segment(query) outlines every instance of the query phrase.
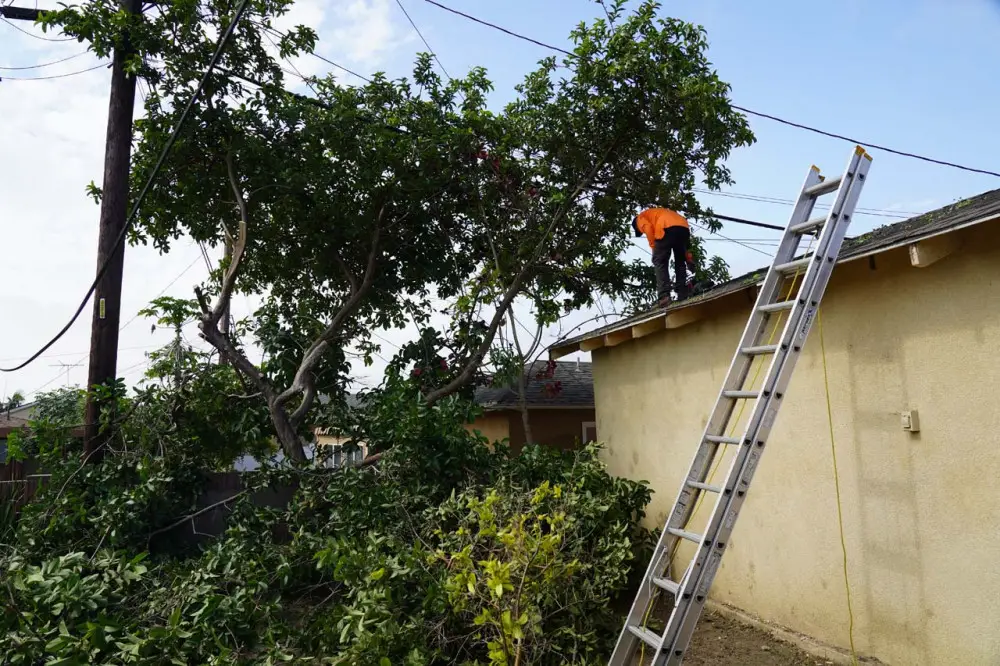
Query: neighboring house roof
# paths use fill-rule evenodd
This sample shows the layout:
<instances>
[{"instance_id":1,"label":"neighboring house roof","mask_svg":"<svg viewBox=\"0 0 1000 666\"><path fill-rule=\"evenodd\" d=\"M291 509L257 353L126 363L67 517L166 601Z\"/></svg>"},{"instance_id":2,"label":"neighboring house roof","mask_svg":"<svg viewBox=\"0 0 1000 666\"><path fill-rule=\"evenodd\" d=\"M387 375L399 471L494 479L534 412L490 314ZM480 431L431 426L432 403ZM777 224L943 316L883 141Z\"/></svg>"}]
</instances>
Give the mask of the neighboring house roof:
<instances>
[{"instance_id":1,"label":"neighboring house roof","mask_svg":"<svg viewBox=\"0 0 1000 666\"><path fill-rule=\"evenodd\" d=\"M547 361L537 361L526 368L526 400L529 408L594 408L594 400L592 365L588 362L556 362L552 378L539 378L539 373L546 373ZM476 388L474 401L489 411L518 408L518 393L516 388L508 386L485 386ZM559 381L559 389L553 393L547 386Z\"/></svg>"},{"instance_id":2,"label":"neighboring house roof","mask_svg":"<svg viewBox=\"0 0 1000 666\"><path fill-rule=\"evenodd\" d=\"M6 438L12 432L23 428L28 424L28 419L14 415L12 412L9 417L5 410L0 413L0 438Z\"/></svg>"},{"instance_id":3,"label":"neighboring house roof","mask_svg":"<svg viewBox=\"0 0 1000 666\"><path fill-rule=\"evenodd\" d=\"M856 237L845 239L838 261L842 263L866 257L947 233L1000 218L1000 188L955 203L910 219L881 227ZM767 269L763 268L730 280L694 297L676 303L666 308L655 307L649 310L567 340L550 349L550 358L558 358L577 351L587 351L607 345L613 345L665 327L664 317L696 305L757 286L762 282Z\"/></svg>"},{"instance_id":4,"label":"neighboring house roof","mask_svg":"<svg viewBox=\"0 0 1000 666\"><path fill-rule=\"evenodd\" d=\"M34 401L26 403L10 410L10 415L26 419L31 419L38 403Z\"/></svg>"}]
</instances>

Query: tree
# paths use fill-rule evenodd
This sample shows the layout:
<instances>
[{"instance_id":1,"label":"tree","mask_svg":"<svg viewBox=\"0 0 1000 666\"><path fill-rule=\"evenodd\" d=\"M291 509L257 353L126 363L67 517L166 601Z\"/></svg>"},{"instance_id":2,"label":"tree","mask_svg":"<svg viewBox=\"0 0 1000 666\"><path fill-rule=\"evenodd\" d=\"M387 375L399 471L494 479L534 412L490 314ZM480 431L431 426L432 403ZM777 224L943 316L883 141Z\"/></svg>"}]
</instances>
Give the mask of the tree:
<instances>
[{"instance_id":1,"label":"tree","mask_svg":"<svg viewBox=\"0 0 1000 666\"><path fill-rule=\"evenodd\" d=\"M0 411L4 412L9 419L11 411L21 406L24 400L24 395L19 391L15 391L13 394L6 398L0 400Z\"/></svg>"},{"instance_id":2,"label":"tree","mask_svg":"<svg viewBox=\"0 0 1000 666\"><path fill-rule=\"evenodd\" d=\"M434 295L454 303L452 326L442 334L425 330L421 336L449 350L446 369L424 395L429 404L470 385L494 341L505 315L517 298L530 298L541 326L610 293L637 307L652 295L649 266L622 258L631 241L629 221L641 206L657 203L681 210L694 220L705 216L692 191L699 182L712 189L732 181L723 161L732 149L754 140L744 117L730 107L727 86L709 66L704 29L673 19L657 18L658 3L648 1L626 16L623 0L615 1L604 18L573 30L573 56L544 59L517 89L515 99L498 112L488 108L486 96L493 88L482 68L446 83L434 73L429 54L418 56L412 80L390 80L378 73L363 87L342 86L331 76L311 82L314 99L285 93L279 62L263 48L264 39L277 38L280 56L312 49L316 36L305 27L285 36L271 28L268 15L286 10L288 2L261 0L239 30L218 71L141 212L135 239L167 250L173 240L187 233L199 241L231 243L233 250L210 289L199 295L202 334L263 396L286 456L303 461L302 437L317 393L343 391L350 345L371 345L370 331L413 322L426 328ZM154 87L141 122L132 177L140 183L148 174L212 50L208 34L227 24L228 2L157 4L158 18L141 24L140 53L160 59L158 67L136 63ZM255 366L220 322L235 291L267 294L252 331L267 353L268 363ZM64 30L105 49L114 26L87 5L57 13Z\"/></svg>"}]
</instances>

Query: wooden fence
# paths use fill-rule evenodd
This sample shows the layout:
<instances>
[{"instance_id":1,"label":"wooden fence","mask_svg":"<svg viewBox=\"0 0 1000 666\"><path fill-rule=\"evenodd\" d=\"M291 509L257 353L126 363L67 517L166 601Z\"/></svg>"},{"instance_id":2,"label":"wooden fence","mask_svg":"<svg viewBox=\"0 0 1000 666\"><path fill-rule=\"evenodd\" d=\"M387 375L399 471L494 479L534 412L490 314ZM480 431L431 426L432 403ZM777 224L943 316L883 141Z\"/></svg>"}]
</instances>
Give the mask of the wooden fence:
<instances>
[{"instance_id":1,"label":"wooden fence","mask_svg":"<svg viewBox=\"0 0 1000 666\"><path fill-rule=\"evenodd\" d=\"M231 510L232 500L244 494L242 475L238 472L209 473L205 488L191 513L172 524L165 525L151 535L154 544L166 545L171 542L198 543L222 534L226 528L227 518ZM9 462L0 465L0 503L13 502L16 508L29 501L48 480L49 475L39 471L34 463ZM287 505L298 488L294 484L255 492L250 497L257 506L283 507Z\"/></svg>"},{"instance_id":2,"label":"wooden fence","mask_svg":"<svg viewBox=\"0 0 1000 666\"><path fill-rule=\"evenodd\" d=\"M0 503L14 502L15 507L19 507L32 498L47 480L49 475L41 472L38 468L37 463L30 462L8 462L0 465Z\"/></svg>"}]
</instances>

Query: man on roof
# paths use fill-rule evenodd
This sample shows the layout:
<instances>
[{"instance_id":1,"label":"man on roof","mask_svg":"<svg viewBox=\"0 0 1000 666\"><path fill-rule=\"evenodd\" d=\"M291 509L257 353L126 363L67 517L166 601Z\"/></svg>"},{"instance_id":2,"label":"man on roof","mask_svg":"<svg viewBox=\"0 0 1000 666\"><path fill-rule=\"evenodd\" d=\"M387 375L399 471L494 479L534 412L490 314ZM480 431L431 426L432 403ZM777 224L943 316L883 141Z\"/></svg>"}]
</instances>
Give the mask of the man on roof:
<instances>
[{"instance_id":1,"label":"man on roof","mask_svg":"<svg viewBox=\"0 0 1000 666\"><path fill-rule=\"evenodd\" d=\"M667 306L670 302L671 281L668 268L669 258L673 255L676 281L672 284L679 300L687 298L689 293L687 271L689 263L693 273L693 260L688 248L690 241L690 230L687 220L676 212L665 208L653 207L645 210L635 217L632 223L636 238L645 235L652 251L652 259L656 280L657 295L660 306Z\"/></svg>"}]
</instances>

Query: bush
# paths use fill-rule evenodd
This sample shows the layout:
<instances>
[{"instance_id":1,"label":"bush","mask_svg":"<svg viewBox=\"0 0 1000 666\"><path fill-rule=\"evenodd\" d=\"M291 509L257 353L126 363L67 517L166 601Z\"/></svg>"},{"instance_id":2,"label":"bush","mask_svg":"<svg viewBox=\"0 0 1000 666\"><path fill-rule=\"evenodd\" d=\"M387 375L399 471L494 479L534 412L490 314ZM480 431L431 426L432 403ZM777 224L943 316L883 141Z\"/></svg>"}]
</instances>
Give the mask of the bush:
<instances>
[{"instance_id":1,"label":"bush","mask_svg":"<svg viewBox=\"0 0 1000 666\"><path fill-rule=\"evenodd\" d=\"M98 465L80 466L76 457L49 456L53 482L25 510L2 566L11 603L0 628L0 651L10 663L223 664L327 663L332 664L549 664L602 662L618 632L614 599L629 588L629 573L644 562L650 534L637 526L651 494L645 485L609 476L599 460L597 445L571 453L530 446L515 458L465 430L469 404L448 399L430 408L403 388L372 395L356 429L385 454L377 468L340 470L266 468L244 477L251 491L292 483L298 488L286 508L256 507L249 492L234 501L227 531L200 550L149 547L149 534L180 519L193 509L207 458L190 440L133 424L121 430L121 450ZM168 442L161 453L145 443Z\"/></svg>"}]
</instances>

